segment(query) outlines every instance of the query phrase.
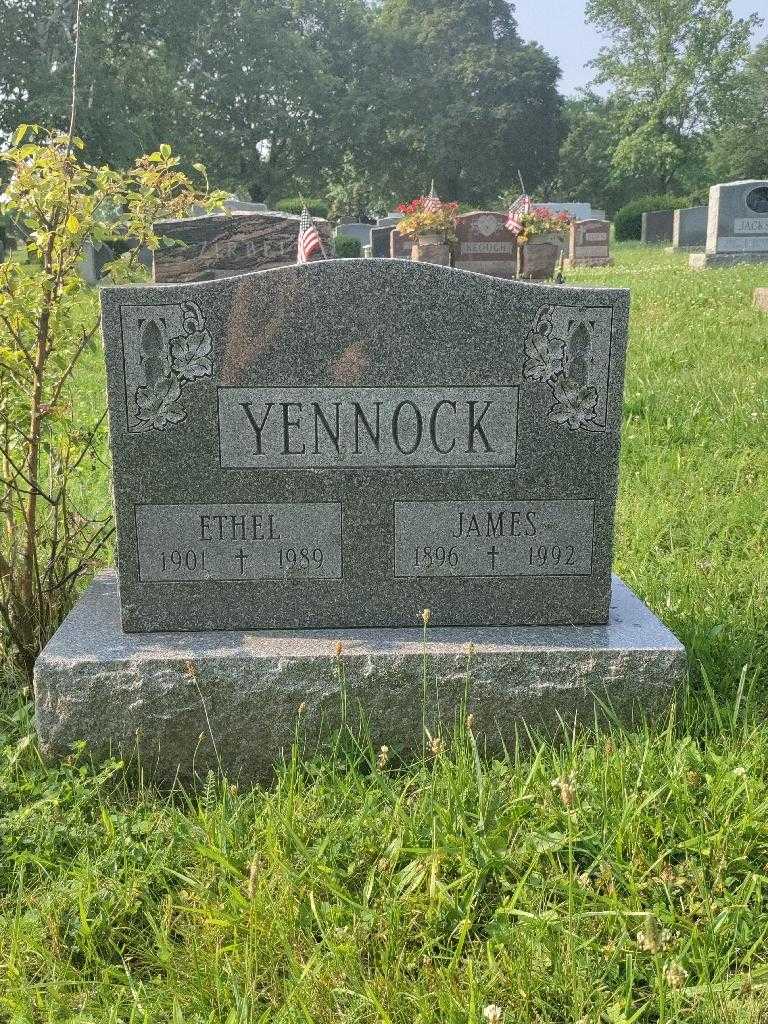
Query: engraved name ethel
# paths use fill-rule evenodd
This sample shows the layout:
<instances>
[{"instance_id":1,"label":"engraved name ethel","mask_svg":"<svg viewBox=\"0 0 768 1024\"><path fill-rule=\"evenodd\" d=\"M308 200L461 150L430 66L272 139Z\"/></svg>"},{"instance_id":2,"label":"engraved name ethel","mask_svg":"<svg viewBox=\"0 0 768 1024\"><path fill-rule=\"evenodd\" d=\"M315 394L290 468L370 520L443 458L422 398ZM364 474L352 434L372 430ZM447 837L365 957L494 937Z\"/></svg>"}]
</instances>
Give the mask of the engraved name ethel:
<instances>
[{"instance_id":1,"label":"engraved name ethel","mask_svg":"<svg viewBox=\"0 0 768 1024\"><path fill-rule=\"evenodd\" d=\"M379 466L488 466L515 465L519 392L517 387L443 388L244 388L222 387L218 391L221 462L224 468L283 468Z\"/></svg>"}]
</instances>

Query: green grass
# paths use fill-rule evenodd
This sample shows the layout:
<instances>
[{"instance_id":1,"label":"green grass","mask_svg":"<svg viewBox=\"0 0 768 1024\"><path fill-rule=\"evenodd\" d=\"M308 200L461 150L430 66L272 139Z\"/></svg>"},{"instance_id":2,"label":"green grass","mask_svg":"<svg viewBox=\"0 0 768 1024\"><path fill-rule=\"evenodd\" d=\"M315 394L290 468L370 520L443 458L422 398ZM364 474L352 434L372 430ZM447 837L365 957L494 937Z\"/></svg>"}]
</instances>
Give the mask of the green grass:
<instances>
[{"instance_id":1,"label":"green grass","mask_svg":"<svg viewBox=\"0 0 768 1024\"><path fill-rule=\"evenodd\" d=\"M629 285L634 298L616 548L617 568L688 645L694 670L689 690L666 724L511 753L505 762L485 763L465 727L445 739L445 750L414 765L381 767L363 739L343 735L324 758L283 768L274 789L240 792L213 778L197 793L158 794L148 787L128 785L118 764L92 768L81 750L56 769L41 765L24 696L8 691L0 718L0 1022L217 1022L372 1022L414 1024L482 1021L485 1006L501 1006L505 1024L625 1024L630 1022L766 1024L768 1017L768 730L763 710L768 689L768 561L765 550L768 501L768 317L750 308L751 289L768 278L761 268L689 274L681 258L617 245L614 268L574 273L568 279ZM80 385L97 397L102 378L95 364Z\"/></svg>"}]
</instances>

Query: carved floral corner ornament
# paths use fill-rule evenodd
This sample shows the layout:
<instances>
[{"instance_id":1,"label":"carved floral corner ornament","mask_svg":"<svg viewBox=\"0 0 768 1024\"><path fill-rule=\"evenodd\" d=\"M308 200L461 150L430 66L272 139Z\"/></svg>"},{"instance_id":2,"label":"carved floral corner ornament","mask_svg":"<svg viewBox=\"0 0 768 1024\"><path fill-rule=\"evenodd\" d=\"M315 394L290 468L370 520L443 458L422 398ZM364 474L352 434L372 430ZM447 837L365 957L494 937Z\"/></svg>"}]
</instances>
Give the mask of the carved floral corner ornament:
<instances>
[{"instance_id":1,"label":"carved floral corner ornament","mask_svg":"<svg viewBox=\"0 0 768 1024\"><path fill-rule=\"evenodd\" d=\"M212 340L196 303L188 302L175 310L180 313L183 333L169 338L164 337L164 328L167 321L161 317L143 322L139 344L139 369L142 381L134 390L136 431L160 430L185 420L187 414L181 403L182 390L190 381L212 376Z\"/></svg>"},{"instance_id":2,"label":"carved floral corner ornament","mask_svg":"<svg viewBox=\"0 0 768 1024\"><path fill-rule=\"evenodd\" d=\"M567 310L571 317L565 321L567 325L566 331L557 331L555 324L555 307L546 307L539 311L525 342L525 360L522 375L528 380L546 383L555 401L549 411L549 419L572 430L582 429L594 431L605 429L597 420L599 396L598 390L592 382L594 359L592 337L594 327L584 315L584 311Z\"/></svg>"}]
</instances>

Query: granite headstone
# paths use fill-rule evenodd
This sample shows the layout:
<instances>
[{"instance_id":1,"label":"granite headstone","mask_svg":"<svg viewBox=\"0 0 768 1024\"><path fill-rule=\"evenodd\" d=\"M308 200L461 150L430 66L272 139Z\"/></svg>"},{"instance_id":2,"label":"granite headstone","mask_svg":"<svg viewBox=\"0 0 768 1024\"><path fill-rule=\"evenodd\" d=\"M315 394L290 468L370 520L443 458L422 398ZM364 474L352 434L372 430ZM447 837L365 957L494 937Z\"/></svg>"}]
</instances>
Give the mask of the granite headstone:
<instances>
[{"instance_id":1,"label":"granite headstone","mask_svg":"<svg viewBox=\"0 0 768 1024\"><path fill-rule=\"evenodd\" d=\"M453 729L456 715L471 711L479 750L501 754L530 730L571 731L575 724L653 717L665 711L685 672L685 652L677 640L610 570L628 308L627 292L525 284L405 261L343 260L308 264L199 284L111 288L102 293L118 533L120 593L114 572L96 579L41 655L35 667L35 715L43 756L65 759L80 740L93 760L119 754L157 781L172 783L222 770L239 783L267 780L296 742L298 755L313 754L325 736L364 721L372 741L401 753L420 752L425 729L437 736ZM431 611L425 677L422 614Z\"/></svg>"},{"instance_id":2,"label":"granite headstone","mask_svg":"<svg viewBox=\"0 0 768 1024\"><path fill-rule=\"evenodd\" d=\"M410 625L421 607L431 607L436 624L605 623L608 612L628 303L625 291L535 286L406 262L341 259L190 286L109 288L101 293L106 348L123 622L127 631Z\"/></svg>"},{"instance_id":3,"label":"granite headstone","mask_svg":"<svg viewBox=\"0 0 768 1024\"><path fill-rule=\"evenodd\" d=\"M710 190L708 213L706 247L705 252L692 254L690 258L691 267L698 270L707 267L730 266L741 263L768 261L768 180L755 179L714 185Z\"/></svg>"},{"instance_id":4,"label":"granite headstone","mask_svg":"<svg viewBox=\"0 0 768 1024\"><path fill-rule=\"evenodd\" d=\"M660 245L671 244L673 231L673 210L663 210L644 212L641 219L641 241L646 244Z\"/></svg>"},{"instance_id":5,"label":"granite headstone","mask_svg":"<svg viewBox=\"0 0 768 1024\"><path fill-rule=\"evenodd\" d=\"M595 219L595 212L592 210L591 203L581 202L544 202L533 204L538 208L545 208L552 214L564 213L568 214L571 218L580 219Z\"/></svg>"},{"instance_id":6,"label":"granite headstone","mask_svg":"<svg viewBox=\"0 0 768 1024\"><path fill-rule=\"evenodd\" d=\"M296 263L300 217L278 212L235 213L228 215L211 215L172 221L160 221L153 226L157 234L184 244L162 247L154 253L154 279L156 283L171 283L205 281ZM328 220L313 218L326 248L330 250L331 228Z\"/></svg>"},{"instance_id":7,"label":"granite headstone","mask_svg":"<svg viewBox=\"0 0 768 1024\"><path fill-rule=\"evenodd\" d=\"M570 229L569 250L569 263L570 267L591 266L607 266L610 262L610 225L609 221L592 219L572 222Z\"/></svg>"},{"instance_id":8,"label":"granite headstone","mask_svg":"<svg viewBox=\"0 0 768 1024\"><path fill-rule=\"evenodd\" d=\"M677 249L701 249L706 245L708 210L707 205L674 210L672 248Z\"/></svg>"},{"instance_id":9,"label":"granite headstone","mask_svg":"<svg viewBox=\"0 0 768 1024\"><path fill-rule=\"evenodd\" d=\"M371 223L355 222L353 223L340 223L336 228L334 234L336 236L342 235L354 238L360 241L361 247L370 244L370 238L372 226Z\"/></svg>"},{"instance_id":10,"label":"granite headstone","mask_svg":"<svg viewBox=\"0 0 768 1024\"><path fill-rule=\"evenodd\" d=\"M373 227L370 234L371 256L378 258L390 258L391 250L390 236L394 229L392 225L385 225Z\"/></svg>"},{"instance_id":11,"label":"granite headstone","mask_svg":"<svg viewBox=\"0 0 768 1024\"><path fill-rule=\"evenodd\" d=\"M394 259L400 259L411 260L414 243L413 239L393 228L390 235L390 256Z\"/></svg>"},{"instance_id":12,"label":"granite headstone","mask_svg":"<svg viewBox=\"0 0 768 1024\"><path fill-rule=\"evenodd\" d=\"M517 270L517 252L516 235L506 227L506 214L496 211L475 211L458 216L456 220L455 267L457 268L509 279L515 279Z\"/></svg>"}]
</instances>

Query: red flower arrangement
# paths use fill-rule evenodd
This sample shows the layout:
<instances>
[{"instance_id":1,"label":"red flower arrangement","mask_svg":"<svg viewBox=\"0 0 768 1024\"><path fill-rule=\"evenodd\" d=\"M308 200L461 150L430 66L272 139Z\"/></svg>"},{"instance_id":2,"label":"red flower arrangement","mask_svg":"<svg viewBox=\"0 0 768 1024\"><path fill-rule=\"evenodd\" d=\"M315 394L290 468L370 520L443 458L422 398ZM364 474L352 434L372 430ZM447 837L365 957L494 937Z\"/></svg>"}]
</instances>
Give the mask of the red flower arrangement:
<instances>
[{"instance_id":1,"label":"red flower arrangement","mask_svg":"<svg viewBox=\"0 0 768 1024\"><path fill-rule=\"evenodd\" d=\"M519 218L523 228L517 235L517 245L523 245L533 237L544 234L551 233L561 234L570 227L573 218L565 212L553 213L546 207L539 206L532 208L529 212L521 214Z\"/></svg>"},{"instance_id":2,"label":"red flower arrangement","mask_svg":"<svg viewBox=\"0 0 768 1024\"><path fill-rule=\"evenodd\" d=\"M422 196L396 207L397 211L403 213L404 217L397 225L398 232L409 237L415 237L429 233L443 234L447 240L455 240L455 223L459 206L458 202L444 202L432 194L426 197Z\"/></svg>"}]
</instances>

